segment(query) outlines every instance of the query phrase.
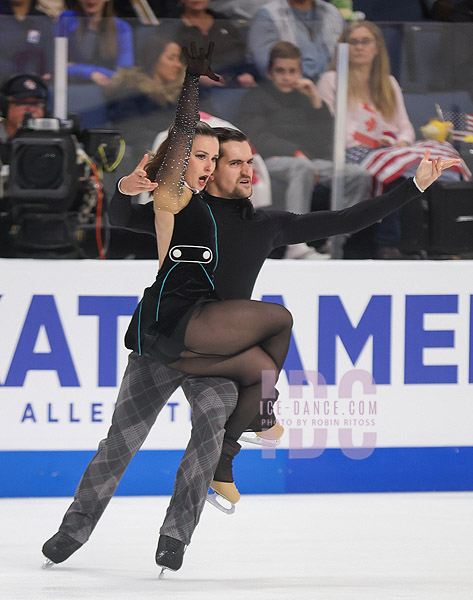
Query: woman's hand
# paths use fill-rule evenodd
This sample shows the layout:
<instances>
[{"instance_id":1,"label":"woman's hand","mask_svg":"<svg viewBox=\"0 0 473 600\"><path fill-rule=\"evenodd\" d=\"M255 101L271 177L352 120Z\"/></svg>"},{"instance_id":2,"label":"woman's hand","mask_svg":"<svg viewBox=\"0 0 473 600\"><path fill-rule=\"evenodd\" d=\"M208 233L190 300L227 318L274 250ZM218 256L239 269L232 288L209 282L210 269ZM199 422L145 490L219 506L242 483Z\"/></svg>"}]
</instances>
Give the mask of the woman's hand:
<instances>
[{"instance_id":1,"label":"woman's hand","mask_svg":"<svg viewBox=\"0 0 473 600\"><path fill-rule=\"evenodd\" d=\"M210 42L206 54L204 48L197 49L195 42L192 42L189 50L184 46L182 50L188 73L195 76L206 76L215 81L219 82L219 77L211 69L210 65L214 47L214 43Z\"/></svg>"},{"instance_id":2,"label":"woman's hand","mask_svg":"<svg viewBox=\"0 0 473 600\"><path fill-rule=\"evenodd\" d=\"M423 190L427 189L429 186L439 178L443 170L451 167L457 164L461 163L461 159L442 159L440 156L436 159L430 160L430 150L427 149L416 171L415 175L418 186Z\"/></svg>"},{"instance_id":3,"label":"woman's hand","mask_svg":"<svg viewBox=\"0 0 473 600\"><path fill-rule=\"evenodd\" d=\"M120 188L123 194L133 196L145 192L150 192L156 189L158 186L158 182L152 182L147 178L147 174L144 168L148 161L148 154L145 154L140 162L131 174L125 177L120 180Z\"/></svg>"},{"instance_id":4,"label":"woman's hand","mask_svg":"<svg viewBox=\"0 0 473 600\"><path fill-rule=\"evenodd\" d=\"M104 74L98 71L94 71L90 76L91 81L92 81L101 86L102 87L107 87L110 83L110 78Z\"/></svg>"}]
</instances>

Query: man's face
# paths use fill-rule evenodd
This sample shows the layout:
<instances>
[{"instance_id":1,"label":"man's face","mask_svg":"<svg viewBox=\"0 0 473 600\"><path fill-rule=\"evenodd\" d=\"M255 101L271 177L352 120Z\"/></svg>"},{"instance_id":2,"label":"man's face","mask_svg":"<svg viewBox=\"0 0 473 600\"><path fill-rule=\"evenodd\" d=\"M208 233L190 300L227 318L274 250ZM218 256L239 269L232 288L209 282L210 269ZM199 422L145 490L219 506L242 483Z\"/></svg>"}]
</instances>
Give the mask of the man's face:
<instances>
[{"instance_id":1,"label":"man's face","mask_svg":"<svg viewBox=\"0 0 473 600\"><path fill-rule=\"evenodd\" d=\"M40 118L44 117L45 103L43 99L36 97L30 97L18 99L10 96L7 100L8 104L8 108L6 118L7 128L12 131L11 136L19 128L22 123L26 113L30 113L33 118Z\"/></svg>"},{"instance_id":2,"label":"man's face","mask_svg":"<svg viewBox=\"0 0 473 600\"><path fill-rule=\"evenodd\" d=\"M300 58L276 58L272 66L268 71L268 77L276 88L281 92L286 93L292 92L297 86L297 84L302 75Z\"/></svg>"},{"instance_id":3,"label":"man's face","mask_svg":"<svg viewBox=\"0 0 473 600\"><path fill-rule=\"evenodd\" d=\"M220 156L217 163L217 166L213 174L213 181L209 182L207 188L210 194L219 197L229 199L237 199L248 198L252 192L253 160L253 155L249 142L228 141L220 145Z\"/></svg>"}]
</instances>

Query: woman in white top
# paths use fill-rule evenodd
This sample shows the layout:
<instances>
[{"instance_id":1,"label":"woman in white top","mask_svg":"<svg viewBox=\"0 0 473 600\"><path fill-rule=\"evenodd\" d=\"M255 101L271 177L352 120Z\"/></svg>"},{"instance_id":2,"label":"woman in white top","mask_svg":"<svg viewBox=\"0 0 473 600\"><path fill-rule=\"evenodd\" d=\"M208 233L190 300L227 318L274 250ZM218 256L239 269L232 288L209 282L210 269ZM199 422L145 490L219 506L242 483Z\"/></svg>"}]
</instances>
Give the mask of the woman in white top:
<instances>
[{"instance_id":1,"label":"woman in white top","mask_svg":"<svg viewBox=\"0 0 473 600\"><path fill-rule=\"evenodd\" d=\"M346 162L359 162L373 150L385 147L397 148L410 145L415 141L415 132L407 114L400 86L390 72L390 63L382 32L375 24L369 21L352 21L339 37L339 42L349 44L349 57L346 134L346 146L347 150ZM391 259L403 258L399 249L402 235L400 211L396 211L374 226L374 250L374 258ZM317 84L317 90L333 114L335 110L336 94L336 75L334 58L327 72L323 73Z\"/></svg>"},{"instance_id":2,"label":"woman in white top","mask_svg":"<svg viewBox=\"0 0 473 600\"><path fill-rule=\"evenodd\" d=\"M367 21L354 21L349 24L342 34L339 41L349 43L349 64L347 106L346 148L364 144L372 147L409 145L415 141L415 133L406 111L401 88L396 80L390 73L390 64L382 32L374 23ZM333 114L335 109L336 85L336 73L333 61L330 69L321 76L317 85L318 92Z\"/></svg>"}]
</instances>

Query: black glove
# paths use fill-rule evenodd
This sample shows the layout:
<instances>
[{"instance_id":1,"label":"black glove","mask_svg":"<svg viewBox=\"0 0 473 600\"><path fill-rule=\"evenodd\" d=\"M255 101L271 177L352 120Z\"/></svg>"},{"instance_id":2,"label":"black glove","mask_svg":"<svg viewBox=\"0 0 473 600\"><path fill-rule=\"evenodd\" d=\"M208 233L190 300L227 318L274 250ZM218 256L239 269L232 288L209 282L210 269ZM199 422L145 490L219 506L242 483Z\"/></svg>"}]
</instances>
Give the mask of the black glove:
<instances>
[{"instance_id":1,"label":"black glove","mask_svg":"<svg viewBox=\"0 0 473 600\"><path fill-rule=\"evenodd\" d=\"M204 75L215 81L219 81L219 77L211 70L210 63L214 47L214 43L210 41L206 55L204 48L200 48L198 52L195 42L191 42L190 51L184 46L182 50L186 64L188 73L195 76L200 76Z\"/></svg>"}]
</instances>

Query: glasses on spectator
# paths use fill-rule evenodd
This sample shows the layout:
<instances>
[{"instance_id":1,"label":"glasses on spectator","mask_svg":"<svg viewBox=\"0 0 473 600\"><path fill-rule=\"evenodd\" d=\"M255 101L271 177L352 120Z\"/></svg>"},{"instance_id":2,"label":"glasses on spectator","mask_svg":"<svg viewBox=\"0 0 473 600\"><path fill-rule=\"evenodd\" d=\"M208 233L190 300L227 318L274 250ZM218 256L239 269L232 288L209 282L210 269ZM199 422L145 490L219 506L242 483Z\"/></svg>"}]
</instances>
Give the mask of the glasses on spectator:
<instances>
[{"instance_id":1,"label":"glasses on spectator","mask_svg":"<svg viewBox=\"0 0 473 600\"><path fill-rule=\"evenodd\" d=\"M18 100L13 99L9 101L9 103L22 108L35 107L44 109L45 107L45 102L40 100L36 101L32 101Z\"/></svg>"},{"instance_id":2,"label":"glasses on spectator","mask_svg":"<svg viewBox=\"0 0 473 600\"><path fill-rule=\"evenodd\" d=\"M364 38L362 39L352 39L348 40L348 44L352 46L352 47L356 47L360 45L363 47L367 47L376 42L374 38Z\"/></svg>"}]
</instances>

